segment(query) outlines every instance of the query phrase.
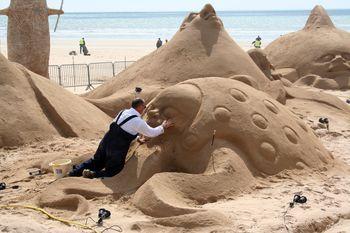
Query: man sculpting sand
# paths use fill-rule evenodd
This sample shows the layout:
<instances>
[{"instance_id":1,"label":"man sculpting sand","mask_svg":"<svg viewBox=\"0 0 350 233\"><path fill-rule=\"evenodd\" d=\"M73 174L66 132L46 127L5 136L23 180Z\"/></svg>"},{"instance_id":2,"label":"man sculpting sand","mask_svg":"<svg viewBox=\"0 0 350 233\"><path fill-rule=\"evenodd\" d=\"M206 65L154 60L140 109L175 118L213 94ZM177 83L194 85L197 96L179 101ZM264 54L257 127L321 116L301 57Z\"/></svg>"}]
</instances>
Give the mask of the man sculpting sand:
<instances>
[{"instance_id":1,"label":"man sculpting sand","mask_svg":"<svg viewBox=\"0 0 350 233\"><path fill-rule=\"evenodd\" d=\"M171 120L166 120L160 126L153 128L148 125L141 117L142 114L146 107L145 102L141 99L138 98L132 101L132 108L121 111L113 121L110 126L110 128L101 141L95 154L94 157L75 167L69 174L69 176L82 176L86 178L90 178L111 177L119 173L124 167L126 156L132 141L137 138L138 134L148 137L156 137L164 133L164 130L174 125ZM144 139L139 138L140 143L144 142Z\"/></svg>"}]
</instances>

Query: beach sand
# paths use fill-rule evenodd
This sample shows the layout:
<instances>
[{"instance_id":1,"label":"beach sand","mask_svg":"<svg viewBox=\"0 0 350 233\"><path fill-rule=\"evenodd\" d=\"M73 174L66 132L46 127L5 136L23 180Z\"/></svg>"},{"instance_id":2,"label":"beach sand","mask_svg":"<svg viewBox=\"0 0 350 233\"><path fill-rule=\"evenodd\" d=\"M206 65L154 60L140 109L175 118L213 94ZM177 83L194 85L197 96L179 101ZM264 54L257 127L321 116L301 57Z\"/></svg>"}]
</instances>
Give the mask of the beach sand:
<instances>
[{"instance_id":1,"label":"beach sand","mask_svg":"<svg viewBox=\"0 0 350 233\"><path fill-rule=\"evenodd\" d=\"M336 168L323 171L315 171L307 174L303 171L287 171L261 180L260 184L252 191L203 205L203 210L215 210L221 212L230 219L230 228L213 227L209 229L192 229L164 227L152 223L153 218L145 215L131 203L133 195L126 195L117 200L111 195L100 197L95 197L89 200L90 210L86 215L76 216L74 220L83 224L88 217L97 218L98 208L106 208L112 212L111 218L105 221L105 227L117 224L123 228L123 232L243 232L324 232L331 233L348 232L350 225L349 217L350 209L348 188L350 184L348 177L349 167L342 170ZM66 157L78 157L84 154L89 157L95 150L99 141L74 138L68 139L58 138L50 141L34 143L25 146L4 148L0 149L0 180L5 182L10 186L19 185L20 189L9 189L0 192L0 201L7 204L25 202L38 195L55 179L52 173L32 177L28 175L29 168L37 167L49 158ZM49 220L43 215L35 211L22 209L0 209L0 232L26 232L30 233L39 232L91 232L68 226L55 221ZM349 142L350 132L350 125L337 125L329 131L319 129L316 133L325 146L338 160L350 165L350 146ZM289 209L284 219L284 214L293 196L296 192L302 192L309 200L305 205L296 205L293 209ZM296 112L304 117L307 122L315 121L318 117L300 109ZM47 208L50 213L63 217L70 217L70 212ZM289 103L289 107L293 108L293 103ZM338 91L331 93L338 96ZM104 229L100 227L96 227L100 231ZM89 221L89 225L93 225L93 222ZM338 121L335 117L334 122ZM26 158L30 158L29 162Z\"/></svg>"},{"instance_id":2,"label":"beach sand","mask_svg":"<svg viewBox=\"0 0 350 233\"><path fill-rule=\"evenodd\" d=\"M51 65L72 64L72 58L69 54L70 51L75 51L79 54L74 58L76 64L82 64L98 62L105 62L124 61L125 59L128 61L135 61L155 50L155 45L156 41L148 40L133 40L91 39L85 38L89 52L92 56L85 56L79 53L79 37L75 40L51 38L50 66ZM2 38L1 53L7 57L7 48L6 41ZM253 47L248 42L237 42L245 51Z\"/></svg>"}]
</instances>

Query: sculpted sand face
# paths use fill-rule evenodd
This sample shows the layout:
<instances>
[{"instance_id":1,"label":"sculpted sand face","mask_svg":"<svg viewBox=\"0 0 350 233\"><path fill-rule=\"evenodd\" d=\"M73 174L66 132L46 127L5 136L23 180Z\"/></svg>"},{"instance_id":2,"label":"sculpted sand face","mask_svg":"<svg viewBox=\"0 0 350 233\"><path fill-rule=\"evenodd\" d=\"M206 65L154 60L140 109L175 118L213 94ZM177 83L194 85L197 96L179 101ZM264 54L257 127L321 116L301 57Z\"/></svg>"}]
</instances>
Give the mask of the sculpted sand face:
<instances>
[{"instance_id":1,"label":"sculpted sand face","mask_svg":"<svg viewBox=\"0 0 350 233\"><path fill-rule=\"evenodd\" d=\"M343 88L350 88L350 33L336 28L329 17L326 11L320 6L316 6L311 13L309 18L303 30L283 36L270 44L265 50L272 63L278 68L285 68L289 67L297 70L300 77L312 74L319 76L325 80L316 79L324 85L313 83L311 84L323 88L331 87L336 89Z\"/></svg>"},{"instance_id":2,"label":"sculpted sand face","mask_svg":"<svg viewBox=\"0 0 350 233\"><path fill-rule=\"evenodd\" d=\"M8 56L9 60L23 65L30 70L45 77L48 77L48 70L50 50L50 36L48 18L49 15L59 14L63 14L63 11L50 9L47 6L46 0L11 0L9 8L0 11L0 14L7 15L8 17L8 36L7 40L8 48Z\"/></svg>"}]
</instances>

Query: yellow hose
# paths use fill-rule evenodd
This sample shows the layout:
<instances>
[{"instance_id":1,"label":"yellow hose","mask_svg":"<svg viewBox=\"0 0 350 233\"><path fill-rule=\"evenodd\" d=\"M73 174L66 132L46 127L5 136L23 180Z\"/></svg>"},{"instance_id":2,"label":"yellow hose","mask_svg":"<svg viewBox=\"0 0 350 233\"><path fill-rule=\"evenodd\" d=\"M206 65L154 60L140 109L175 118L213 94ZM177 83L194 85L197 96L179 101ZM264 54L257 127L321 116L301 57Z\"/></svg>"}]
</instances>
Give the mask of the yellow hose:
<instances>
[{"instance_id":1,"label":"yellow hose","mask_svg":"<svg viewBox=\"0 0 350 233\"><path fill-rule=\"evenodd\" d=\"M94 232L94 233L98 233L98 231L97 231L91 227L80 223L64 219L56 217L49 213L43 209L38 207L27 205L0 205L0 208L20 208L31 209L40 212L44 214L50 219L52 219L63 223L69 225L74 225L80 227L80 228L90 230Z\"/></svg>"}]
</instances>

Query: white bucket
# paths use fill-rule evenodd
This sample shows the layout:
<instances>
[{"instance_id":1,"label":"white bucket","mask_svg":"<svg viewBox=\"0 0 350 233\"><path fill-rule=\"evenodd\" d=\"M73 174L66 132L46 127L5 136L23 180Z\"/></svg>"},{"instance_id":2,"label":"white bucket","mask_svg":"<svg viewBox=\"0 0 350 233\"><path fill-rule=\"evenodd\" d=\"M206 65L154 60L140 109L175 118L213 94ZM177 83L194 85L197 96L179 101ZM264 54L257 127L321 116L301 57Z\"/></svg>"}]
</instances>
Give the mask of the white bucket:
<instances>
[{"instance_id":1,"label":"white bucket","mask_svg":"<svg viewBox=\"0 0 350 233\"><path fill-rule=\"evenodd\" d=\"M72 166L72 161L69 159L58 159L60 160L56 160L50 163L49 166L52 167L53 171L54 174L57 179L62 178L71 170Z\"/></svg>"}]
</instances>

